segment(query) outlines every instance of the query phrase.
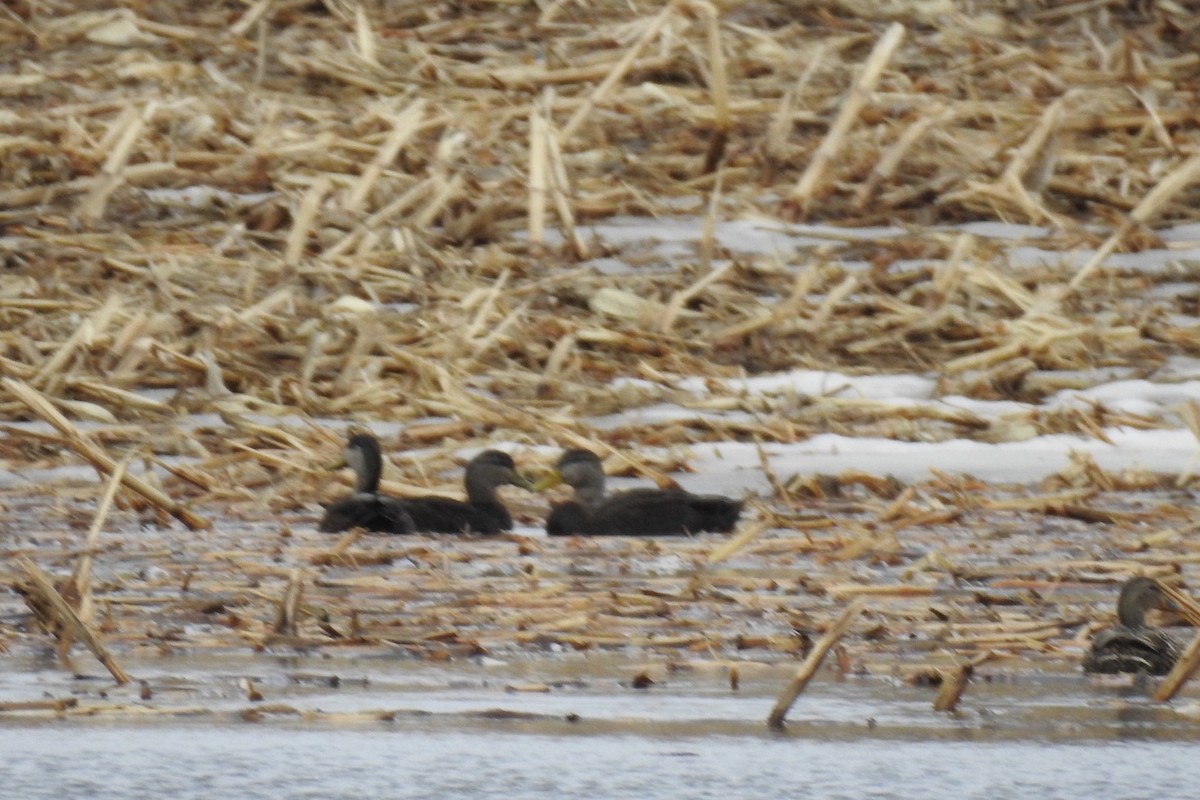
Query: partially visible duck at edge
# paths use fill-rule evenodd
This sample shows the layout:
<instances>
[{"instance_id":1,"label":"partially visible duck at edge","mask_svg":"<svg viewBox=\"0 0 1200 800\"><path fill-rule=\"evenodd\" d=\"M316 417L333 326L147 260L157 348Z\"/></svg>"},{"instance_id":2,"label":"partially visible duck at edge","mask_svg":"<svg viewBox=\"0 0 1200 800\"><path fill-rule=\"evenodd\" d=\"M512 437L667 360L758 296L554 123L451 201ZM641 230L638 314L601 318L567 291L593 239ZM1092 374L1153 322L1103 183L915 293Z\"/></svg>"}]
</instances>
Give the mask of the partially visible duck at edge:
<instances>
[{"instance_id":1,"label":"partially visible duck at edge","mask_svg":"<svg viewBox=\"0 0 1200 800\"><path fill-rule=\"evenodd\" d=\"M744 502L721 496L693 494L681 489L633 489L610 495L605 495L605 475L601 461L594 453L585 449L569 449L564 452L553 470L533 488L538 492L563 482L574 489L574 500L553 507L547 519L546 530L548 535L587 535L591 536L628 535L634 536L681 535L705 531L730 532L736 524Z\"/></svg>"},{"instance_id":2,"label":"partially visible duck at edge","mask_svg":"<svg viewBox=\"0 0 1200 800\"><path fill-rule=\"evenodd\" d=\"M328 505L318 528L322 532L340 532L359 526L370 531L397 534L408 534L414 532L413 522L402 500L378 493L382 470L382 456L380 446L376 438L369 434L354 434L350 438L343 452L343 460L333 468L348 466L355 472L355 493Z\"/></svg>"},{"instance_id":3,"label":"partially visible duck at edge","mask_svg":"<svg viewBox=\"0 0 1200 800\"><path fill-rule=\"evenodd\" d=\"M446 497L432 496L405 499L403 503L416 531L426 532L495 534L512 529L513 521L509 512L497 495L497 489L504 485L514 485L531 491L534 484L518 471L511 455L498 450L485 450L476 455L466 466L464 481L467 498L466 502Z\"/></svg>"},{"instance_id":4,"label":"partially visible duck at edge","mask_svg":"<svg viewBox=\"0 0 1200 800\"><path fill-rule=\"evenodd\" d=\"M1090 649L1083 662L1084 673L1098 674L1137 673L1153 675L1164 675L1170 671L1179 657L1179 644L1164 631L1145 625L1145 613L1168 603L1163 590L1157 580L1140 576L1129 579L1122 587L1117 604L1119 624L1101 631L1095 635Z\"/></svg>"}]
</instances>

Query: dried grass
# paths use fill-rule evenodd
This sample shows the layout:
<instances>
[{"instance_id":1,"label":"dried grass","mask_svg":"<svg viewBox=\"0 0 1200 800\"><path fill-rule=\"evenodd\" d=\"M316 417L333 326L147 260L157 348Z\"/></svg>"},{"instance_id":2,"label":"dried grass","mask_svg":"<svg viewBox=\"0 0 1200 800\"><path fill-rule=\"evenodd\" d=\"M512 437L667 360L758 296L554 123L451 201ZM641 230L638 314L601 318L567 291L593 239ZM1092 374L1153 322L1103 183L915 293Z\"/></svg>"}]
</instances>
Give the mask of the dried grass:
<instances>
[{"instance_id":1,"label":"dried grass","mask_svg":"<svg viewBox=\"0 0 1200 800\"><path fill-rule=\"evenodd\" d=\"M403 649L430 657L512 647L645 648L682 656L754 643L766 656L793 657L797 631L826 628L844 597L869 594L880 630L849 641L855 659L876 660L917 630L957 662L991 652L1064 660L1080 649L1073 633L1126 572L1188 573L1197 559L1173 479L1074 465L1041 494L937 478L905 488L863 469L840 477L774 477L757 526L727 542L319 539L308 530L339 436L293 417L413 422L387 451L423 450L397 461L384 488L399 494L457 491L456 450L502 440L619 452L623 468L668 484L686 449L653 462L638 446L682 447L706 440L796 441L818 431L924 440L1012 441L1048 431L1102 437L1105 426L1167 424L1107 408L1001 418L828 396L747 395L714 380L704 401L674 390L677 381L804 367L857 372L938 371L944 393L1033 402L1102 366L1144 374L1172 356L1200 354L1196 325L1179 317L1195 300L1151 291L1195 275L1193 263L1156 275L1087 262L1015 267L1012 243L944 227L978 219L1051 226L1046 250L1134 251L1159 244L1154 227L1197 219L1200 118L1194 107L1196 25L1167 3L1142 19L1113 2L1028 14L1009 3L941 4L671 2L638 16L627 3L437 5L268 2L92 11L82 2L19 4L0 20L0 45L18 55L0 79L0 371L0 418L49 420L56 433L9 425L0 438L0 460L15 472L84 459L111 478L117 511L168 525L171 515L198 532L116 540L44 533L96 518L97 486L66 481L0 495L6 586L19 582L14 555L77 574L75 591L92 597L107 639L128 652L158 647L164 631L201 618L222 631L186 644L195 650L279 645ZM695 259L670 264L632 247L616 254L640 269L615 278L577 263L604 250L583 225L616 214L672 214L683 204L710 219L760 219L779 227L790 214L851 226L899 222L907 234L868 241L835 233L786 264L775 256L725 256L709 232ZM579 420L663 400L749 413L754 422L686 422L599 433ZM160 567L101 587L87 577L99 563ZM118 465L141 457L169 471L160 482ZM509 497L526 521L545 513L542 499ZM673 555L685 566L663 577L644 566ZM860 570L910 565L905 581ZM614 388L616 376L643 377L645 388ZM0 649L23 635L0 625Z\"/></svg>"}]
</instances>

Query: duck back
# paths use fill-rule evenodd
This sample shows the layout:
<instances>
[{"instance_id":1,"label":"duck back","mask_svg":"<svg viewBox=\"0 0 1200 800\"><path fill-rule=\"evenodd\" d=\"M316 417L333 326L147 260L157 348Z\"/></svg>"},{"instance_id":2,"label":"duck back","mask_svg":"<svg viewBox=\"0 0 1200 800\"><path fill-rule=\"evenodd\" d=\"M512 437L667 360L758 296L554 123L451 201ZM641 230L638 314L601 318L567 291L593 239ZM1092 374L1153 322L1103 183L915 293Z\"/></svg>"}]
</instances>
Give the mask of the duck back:
<instances>
[{"instance_id":1,"label":"duck back","mask_svg":"<svg viewBox=\"0 0 1200 800\"><path fill-rule=\"evenodd\" d=\"M1119 624L1097 634L1083 664L1083 672L1097 674L1140 673L1154 675L1166 675L1171 669L1179 657L1178 644L1167 634L1154 628L1143 628L1133 629Z\"/></svg>"},{"instance_id":2,"label":"duck back","mask_svg":"<svg viewBox=\"0 0 1200 800\"><path fill-rule=\"evenodd\" d=\"M395 534L411 534L414 530L414 524L403 503L396 499L372 493L357 493L328 505L318 528L320 532L340 532L356 527L361 527L369 531Z\"/></svg>"},{"instance_id":3,"label":"duck back","mask_svg":"<svg viewBox=\"0 0 1200 800\"><path fill-rule=\"evenodd\" d=\"M431 496L404 500L405 508L416 531L438 533L464 533L495 534L512 529L512 517L500 501L482 502L465 502L446 497Z\"/></svg>"},{"instance_id":4,"label":"duck back","mask_svg":"<svg viewBox=\"0 0 1200 800\"><path fill-rule=\"evenodd\" d=\"M566 503L554 508L547 521L547 534L552 535L621 535L634 536L683 535L705 531L728 532L735 526L742 510L742 502L719 496L691 494L685 491L645 489L618 493L589 508L577 502Z\"/></svg>"}]
</instances>

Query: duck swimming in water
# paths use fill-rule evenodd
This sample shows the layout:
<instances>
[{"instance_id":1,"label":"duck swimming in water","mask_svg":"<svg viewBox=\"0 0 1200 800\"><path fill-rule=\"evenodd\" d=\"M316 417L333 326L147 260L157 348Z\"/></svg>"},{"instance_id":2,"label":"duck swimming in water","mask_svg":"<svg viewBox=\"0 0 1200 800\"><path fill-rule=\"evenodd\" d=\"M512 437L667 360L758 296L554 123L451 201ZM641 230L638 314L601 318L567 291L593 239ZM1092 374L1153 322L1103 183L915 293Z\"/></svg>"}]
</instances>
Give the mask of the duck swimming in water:
<instances>
[{"instance_id":1,"label":"duck swimming in water","mask_svg":"<svg viewBox=\"0 0 1200 800\"><path fill-rule=\"evenodd\" d=\"M378 490L382 469L382 457L378 441L368 433L352 435L345 450L342 465L349 466L356 472L356 494L328 505L318 530L324 532L336 532L359 526L377 532L404 534L417 532L452 533L469 532L492 534L512 529L512 517L495 493L500 485L511 484L531 489L533 483L518 472L511 456L499 450L485 450L468 462L464 477L467 501L437 496L399 499L379 494Z\"/></svg>"},{"instance_id":2,"label":"duck swimming in water","mask_svg":"<svg viewBox=\"0 0 1200 800\"><path fill-rule=\"evenodd\" d=\"M1173 638L1161 630L1145 626L1144 618L1147 612L1162 605L1166 599L1162 588L1154 579L1140 576L1129 579L1122 588L1117 604L1119 624L1101 631L1094 636L1091 648L1083 662L1083 672L1100 674L1137 673L1163 676L1170 671L1179 657L1179 646Z\"/></svg>"},{"instance_id":3,"label":"duck swimming in water","mask_svg":"<svg viewBox=\"0 0 1200 800\"><path fill-rule=\"evenodd\" d=\"M404 499L403 504L413 523L414 529L419 532L443 532L448 533L471 532L491 535L512 529L513 523L511 515L495 493L499 486L512 484L528 490L534 489L532 482L518 472L515 463L509 454L496 450L485 450L474 457L465 468L464 481L467 497L466 502L446 497L433 496Z\"/></svg>"},{"instance_id":4,"label":"duck swimming in water","mask_svg":"<svg viewBox=\"0 0 1200 800\"><path fill-rule=\"evenodd\" d=\"M377 532L405 534L414 532L413 522L402 501L379 493L378 488L382 472L382 457L379 443L374 436L367 434L356 434L351 436L343 453L343 460L338 466L349 466L355 471L355 494L328 505L318 528L322 532L339 532L358 527Z\"/></svg>"},{"instance_id":5,"label":"duck swimming in water","mask_svg":"<svg viewBox=\"0 0 1200 800\"><path fill-rule=\"evenodd\" d=\"M574 487L574 500L551 508L545 528L549 535L630 535L634 536L679 535L704 531L729 532L736 524L743 506L742 501L715 495L696 495L680 489L632 489L609 496L605 495L605 476L600 458L586 449L571 449L564 452L553 471L533 488L540 490L562 483Z\"/></svg>"}]
</instances>

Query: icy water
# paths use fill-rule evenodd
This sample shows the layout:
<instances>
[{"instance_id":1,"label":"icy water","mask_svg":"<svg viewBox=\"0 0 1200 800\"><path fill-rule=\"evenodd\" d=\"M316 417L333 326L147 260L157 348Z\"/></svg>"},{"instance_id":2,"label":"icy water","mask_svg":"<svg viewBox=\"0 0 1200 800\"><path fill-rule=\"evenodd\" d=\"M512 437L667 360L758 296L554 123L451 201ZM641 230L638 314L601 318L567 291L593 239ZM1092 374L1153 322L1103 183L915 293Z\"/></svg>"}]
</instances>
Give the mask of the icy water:
<instances>
[{"instance_id":1,"label":"icy water","mask_svg":"<svg viewBox=\"0 0 1200 800\"><path fill-rule=\"evenodd\" d=\"M775 693L794 665L749 675L735 691L719 671L676 675L646 689L633 689L615 663L531 664L478 661L446 665L398 664L387 659L334 663L280 658L273 667L239 660L209 663L189 677L168 661L157 675L144 663L139 670L157 690L146 707L180 712L62 719L0 716L1 797L28 798L534 798L756 798L785 796L823 798L1185 797L1200 775L1200 760L1194 758L1200 727L1188 697L1170 706L1155 706L1146 700L1146 687L1093 685L1077 674L1042 674L1019 667L969 686L958 714L932 712L933 690L877 676L838 680L826 671L799 699L782 734L769 732L764 723ZM3 699L76 696L82 705L122 693L98 677L79 679L20 663L0 667ZM242 697L239 675L251 675L266 699L254 704ZM532 668L547 679L543 692L516 691ZM303 720L283 707L321 714ZM239 715L255 708L266 712L244 722ZM389 710L386 722L363 712ZM209 713L190 715L185 709L201 706Z\"/></svg>"},{"instance_id":2,"label":"icy water","mask_svg":"<svg viewBox=\"0 0 1200 800\"><path fill-rule=\"evenodd\" d=\"M0 745L4 751L4 796L18 798L365 798L664 798L921 798L1132 798L1189 796L1199 771L1192 743L1131 740L1082 745L1040 741L1018 742L834 740L806 737L728 736L552 735L484 730L423 730L415 725L376 731L291 730L197 725L147 728L41 725L0 728Z\"/></svg>"}]
</instances>

